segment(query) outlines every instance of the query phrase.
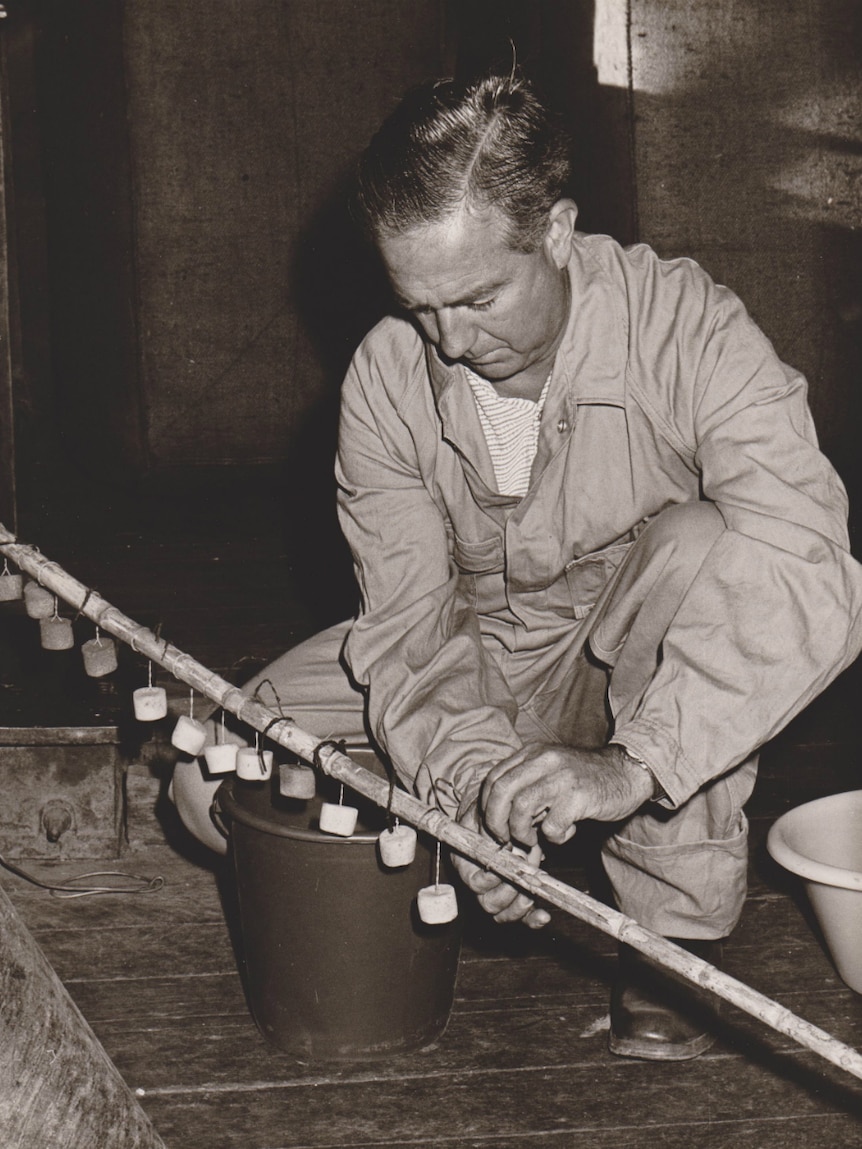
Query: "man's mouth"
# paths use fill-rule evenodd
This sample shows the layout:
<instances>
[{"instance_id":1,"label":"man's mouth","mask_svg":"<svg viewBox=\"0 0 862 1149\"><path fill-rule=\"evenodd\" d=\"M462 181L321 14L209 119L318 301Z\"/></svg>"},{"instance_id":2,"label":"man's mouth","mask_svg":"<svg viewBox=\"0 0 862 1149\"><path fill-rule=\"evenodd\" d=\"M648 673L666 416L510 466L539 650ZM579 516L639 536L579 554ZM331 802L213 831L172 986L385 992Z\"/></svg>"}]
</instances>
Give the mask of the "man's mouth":
<instances>
[{"instance_id":1,"label":"man's mouth","mask_svg":"<svg viewBox=\"0 0 862 1149\"><path fill-rule=\"evenodd\" d=\"M502 349L498 348L478 356L472 355L468 357L464 357L464 362L473 367L479 367L493 362L499 354Z\"/></svg>"}]
</instances>

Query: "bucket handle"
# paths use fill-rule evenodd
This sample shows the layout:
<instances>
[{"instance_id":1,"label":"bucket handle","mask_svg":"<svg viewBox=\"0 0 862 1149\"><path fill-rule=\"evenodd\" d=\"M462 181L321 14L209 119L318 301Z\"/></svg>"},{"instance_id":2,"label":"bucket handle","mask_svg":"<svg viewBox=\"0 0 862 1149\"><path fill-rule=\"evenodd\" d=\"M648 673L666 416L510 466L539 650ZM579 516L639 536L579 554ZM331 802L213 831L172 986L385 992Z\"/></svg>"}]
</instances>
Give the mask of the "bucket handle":
<instances>
[{"instance_id":1,"label":"bucket handle","mask_svg":"<svg viewBox=\"0 0 862 1149\"><path fill-rule=\"evenodd\" d=\"M211 820L222 835L229 841L230 836L228 828L224 818L223 813L218 800L218 790L213 796L209 812Z\"/></svg>"}]
</instances>

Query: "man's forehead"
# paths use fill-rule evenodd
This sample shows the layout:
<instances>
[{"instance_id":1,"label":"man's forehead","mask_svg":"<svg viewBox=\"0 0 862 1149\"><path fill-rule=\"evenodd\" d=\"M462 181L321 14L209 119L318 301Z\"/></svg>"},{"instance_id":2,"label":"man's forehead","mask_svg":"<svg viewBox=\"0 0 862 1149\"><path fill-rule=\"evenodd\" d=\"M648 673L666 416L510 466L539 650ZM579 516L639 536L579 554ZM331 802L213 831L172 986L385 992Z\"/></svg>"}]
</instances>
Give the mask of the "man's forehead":
<instances>
[{"instance_id":1,"label":"man's forehead","mask_svg":"<svg viewBox=\"0 0 862 1149\"><path fill-rule=\"evenodd\" d=\"M451 307L475 303L491 295L509 281L510 277L480 272L465 279L450 279L433 283L424 281L418 275L399 280L392 279L393 290L399 302L408 309L414 309L432 304Z\"/></svg>"},{"instance_id":2,"label":"man's forehead","mask_svg":"<svg viewBox=\"0 0 862 1149\"><path fill-rule=\"evenodd\" d=\"M382 237L379 243L380 251L395 292L403 303L410 306L444 302L450 306L460 302L471 302L506 282L515 271L522 255L510 248L505 220L499 214L478 216L461 213L458 217L420 226L396 235Z\"/></svg>"}]
</instances>

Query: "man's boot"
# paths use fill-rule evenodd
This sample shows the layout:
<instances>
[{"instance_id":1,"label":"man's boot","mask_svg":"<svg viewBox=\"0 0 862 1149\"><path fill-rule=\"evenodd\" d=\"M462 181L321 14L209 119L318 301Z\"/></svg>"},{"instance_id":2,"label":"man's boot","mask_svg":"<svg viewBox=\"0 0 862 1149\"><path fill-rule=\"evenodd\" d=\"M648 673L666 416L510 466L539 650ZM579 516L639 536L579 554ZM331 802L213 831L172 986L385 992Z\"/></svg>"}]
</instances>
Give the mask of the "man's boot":
<instances>
[{"instance_id":1,"label":"man's boot","mask_svg":"<svg viewBox=\"0 0 862 1149\"><path fill-rule=\"evenodd\" d=\"M611 995L609 1050L620 1056L653 1060L687 1060L698 1056L711 1046L715 1039L710 1023L714 1023L718 1013L718 999L708 992L679 979L633 948L621 943L619 947L619 970ZM694 955L719 967L722 953L722 940L669 939Z\"/></svg>"}]
</instances>

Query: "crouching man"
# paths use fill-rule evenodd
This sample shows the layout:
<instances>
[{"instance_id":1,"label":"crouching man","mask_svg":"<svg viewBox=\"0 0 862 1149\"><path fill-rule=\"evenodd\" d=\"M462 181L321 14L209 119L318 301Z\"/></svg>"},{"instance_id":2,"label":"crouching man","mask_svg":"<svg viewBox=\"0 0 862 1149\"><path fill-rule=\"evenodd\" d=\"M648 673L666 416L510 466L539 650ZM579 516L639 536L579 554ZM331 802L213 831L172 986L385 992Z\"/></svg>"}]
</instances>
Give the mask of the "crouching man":
<instances>
[{"instance_id":1,"label":"crouching man","mask_svg":"<svg viewBox=\"0 0 862 1149\"><path fill-rule=\"evenodd\" d=\"M644 244L625 249L610 238L577 232L577 206L567 195L570 142L525 80L491 76L464 86L443 80L411 92L374 138L360 165L359 203L392 285L398 313L380 322L359 347L344 383L337 469L340 522L353 553L362 602L359 617L289 652L265 671L299 724L323 737L371 737L386 751L405 785L478 832L525 847L566 841L584 818L609 823L603 861L620 910L713 962L741 913L746 889L746 802L754 784L758 750L855 658L861 646L862 568L849 556L844 488L817 445L802 376L781 362L736 297L688 259L662 261ZM611 1004L611 1050L618 1054L663 1060L694 1057L710 1045L709 1029L638 979L639 955L624 948ZM519 891L464 859L455 859L461 876L494 918L541 927L549 914ZM175 780L180 808L202 802L200 778L185 785Z\"/></svg>"}]
</instances>

